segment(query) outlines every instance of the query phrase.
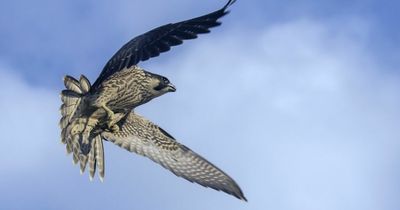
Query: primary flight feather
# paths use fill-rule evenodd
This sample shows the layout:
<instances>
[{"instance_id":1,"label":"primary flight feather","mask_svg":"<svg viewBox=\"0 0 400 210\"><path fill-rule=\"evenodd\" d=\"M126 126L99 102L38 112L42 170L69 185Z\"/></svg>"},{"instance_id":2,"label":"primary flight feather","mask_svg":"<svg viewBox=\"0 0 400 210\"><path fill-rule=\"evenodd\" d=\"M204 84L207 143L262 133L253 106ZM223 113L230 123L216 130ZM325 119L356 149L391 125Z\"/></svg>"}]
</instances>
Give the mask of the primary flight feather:
<instances>
[{"instance_id":1,"label":"primary flight feather","mask_svg":"<svg viewBox=\"0 0 400 210\"><path fill-rule=\"evenodd\" d=\"M66 89L61 92L62 105L60 109L62 117L60 121L62 143L66 144L67 153L72 153L74 163L80 165L81 173L83 173L88 165L90 178L93 178L97 169L101 181L104 177L105 171L103 140L109 141L127 150L147 157L166 168L176 175L203 186L223 191L240 199L246 200L241 190L234 180L221 170L185 146L177 142L174 138L161 128L133 112L134 108L168 92L173 92L177 89L166 77L149 72L137 66L138 62L147 60L169 50L173 46L182 44L183 40L194 39L200 34L208 33L210 28L220 25L218 19L227 14L227 8L236 1L230 0L223 8L209 14L181 22L162 26L136 37L127 43L108 61L93 86L86 77L82 75L79 80L69 76L64 77L64 84Z\"/></svg>"}]
</instances>

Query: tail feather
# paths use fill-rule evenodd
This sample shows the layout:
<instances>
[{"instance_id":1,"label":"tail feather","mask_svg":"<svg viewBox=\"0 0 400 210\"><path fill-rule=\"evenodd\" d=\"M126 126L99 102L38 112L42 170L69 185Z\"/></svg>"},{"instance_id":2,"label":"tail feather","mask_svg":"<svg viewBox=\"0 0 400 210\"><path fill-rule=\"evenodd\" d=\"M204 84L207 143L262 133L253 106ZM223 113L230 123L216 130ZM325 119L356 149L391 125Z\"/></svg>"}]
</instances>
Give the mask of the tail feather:
<instances>
[{"instance_id":1,"label":"tail feather","mask_svg":"<svg viewBox=\"0 0 400 210\"><path fill-rule=\"evenodd\" d=\"M72 140L73 157L73 163L76 164L78 163L80 158L79 157L81 152L80 151L80 147L78 139L79 138L77 135L76 137L78 137L78 138L74 138L73 142Z\"/></svg>"},{"instance_id":2,"label":"tail feather","mask_svg":"<svg viewBox=\"0 0 400 210\"><path fill-rule=\"evenodd\" d=\"M66 129L62 129L61 134L61 143L66 144L67 144L68 147L69 145L67 143L65 136L66 136Z\"/></svg>"},{"instance_id":3,"label":"tail feather","mask_svg":"<svg viewBox=\"0 0 400 210\"><path fill-rule=\"evenodd\" d=\"M103 181L104 177L105 170L104 169L104 154L103 143L100 135L99 135L93 140L95 141L96 155L95 154L96 162L96 166L97 166L100 180Z\"/></svg>"},{"instance_id":4,"label":"tail feather","mask_svg":"<svg viewBox=\"0 0 400 210\"><path fill-rule=\"evenodd\" d=\"M81 87L80 88L80 83L74 78L70 76L68 76L68 75L64 77L64 84L67 89L75 92L81 94L83 93Z\"/></svg>"},{"instance_id":5,"label":"tail feather","mask_svg":"<svg viewBox=\"0 0 400 210\"><path fill-rule=\"evenodd\" d=\"M83 75L81 75L80 79L79 83L80 81L80 87L84 94L85 93L86 93L90 91L90 89L91 85L89 80Z\"/></svg>"},{"instance_id":6,"label":"tail feather","mask_svg":"<svg viewBox=\"0 0 400 210\"><path fill-rule=\"evenodd\" d=\"M89 169L89 177L91 181L94 177L96 168L96 154L95 141L92 141L91 145L91 149L88 155Z\"/></svg>"},{"instance_id":7,"label":"tail feather","mask_svg":"<svg viewBox=\"0 0 400 210\"><path fill-rule=\"evenodd\" d=\"M72 146L70 142L68 141L64 144L66 144L66 150L67 154L71 154L73 149L72 150Z\"/></svg>"},{"instance_id":8,"label":"tail feather","mask_svg":"<svg viewBox=\"0 0 400 210\"><path fill-rule=\"evenodd\" d=\"M67 126L69 122L69 116L62 116L62 118L60 120L59 125L62 129L62 133L65 133L65 129ZM63 134L62 137L64 136Z\"/></svg>"},{"instance_id":9,"label":"tail feather","mask_svg":"<svg viewBox=\"0 0 400 210\"><path fill-rule=\"evenodd\" d=\"M68 141L67 128L70 123L71 123L72 119L73 116L78 106L83 95L78 81L72 77L70 76L65 76L64 79L64 84L66 88L65 90L62 90L61 95L61 99L63 103L60 108L60 110L62 117L60 120L59 125L62 130L61 135L61 142L63 143L67 143ZM72 149L70 144L70 149L74 150Z\"/></svg>"},{"instance_id":10,"label":"tail feather","mask_svg":"<svg viewBox=\"0 0 400 210\"><path fill-rule=\"evenodd\" d=\"M73 113L76 107L74 106L76 105L68 105L64 103L65 104L62 104L60 108L61 114L63 116L68 116L72 114L70 113Z\"/></svg>"},{"instance_id":11,"label":"tail feather","mask_svg":"<svg viewBox=\"0 0 400 210\"><path fill-rule=\"evenodd\" d=\"M86 155L81 154L80 157L80 173L83 174L85 170L88 160L88 156Z\"/></svg>"},{"instance_id":12,"label":"tail feather","mask_svg":"<svg viewBox=\"0 0 400 210\"><path fill-rule=\"evenodd\" d=\"M63 90L61 94L61 98L62 102L68 106L75 105L78 103L82 95L78 93L71 90Z\"/></svg>"},{"instance_id":13,"label":"tail feather","mask_svg":"<svg viewBox=\"0 0 400 210\"><path fill-rule=\"evenodd\" d=\"M102 139L100 135L89 139L89 150L86 152L82 137L88 125L89 119L81 117L81 102L83 97L90 91L91 85L88 79L82 74L79 81L71 76L64 76L64 84L66 89L61 92L61 99L63 103L60 108L61 116L59 124L62 130L61 133L61 142L66 144L66 149L68 154L72 153L73 161L74 164L79 163L81 174L85 171L86 166L89 165L89 176L92 180L94 176L97 168L101 181L104 177L104 152Z\"/></svg>"}]
</instances>

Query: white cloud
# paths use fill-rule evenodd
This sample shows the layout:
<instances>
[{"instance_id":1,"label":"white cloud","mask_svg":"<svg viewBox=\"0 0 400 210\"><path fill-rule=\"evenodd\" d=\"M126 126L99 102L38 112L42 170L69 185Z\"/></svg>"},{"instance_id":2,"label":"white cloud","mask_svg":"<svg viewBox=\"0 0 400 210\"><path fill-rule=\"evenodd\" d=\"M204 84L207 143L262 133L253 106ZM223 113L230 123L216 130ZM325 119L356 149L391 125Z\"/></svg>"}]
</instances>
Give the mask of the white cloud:
<instances>
[{"instance_id":1,"label":"white cloud","mask_svg":"<svg viewBox=\"0 0 400 210\"><path fill-rule=\"evenodd\" d=\"M0 85L0 97L3 101L0 104L1 115L0 122L0 126L3 140L0 149L0 161L1 165L5 166L8 170L20 172L26 172L31 170L40 162L46 161L45 157L48 151L50 141L57 141L57 139L53 139L58 132L57 127L58 120L56 116L58 113L58 98L55 98L55 91L34 87L28 84L19 77L12 69L4 64L0 63Z\"/></svg>"},{"instance_id":2,"label":"white cloud","mask_svg":"<svg viewBox=\"0 0 400 210\"><path fill-rule=\"evenodd\" d=\"M393 188L382 189L390 176L391 169L382 165L386 162L397 163L396 155L399 151L398 134L400 96L396 93L400 90L398 74L391 75L379 67L379 62L367 48L364 37L368 35L369 25L359 20L343 23L341 28L321 22L304 19L270 27L253 33L243 32L239 30L214 36L213 40L200 39L193 50L163 66L154 64L151 69L161 72L167 69L170 78L178 87L177 95L170 97L165 109L154 112L157 102L142 108L153 120L162 117L162 124L171 127L174 134L179 135L188 143L207 153L206 157L226 157L222 165L228 168L239 180L250 201L249 205L258 209L264 205L264 209L382 209L395 207L398 202L387 198Z\"/></svg>"},{"instance_id":3,"label":"white cloud","mask_svg":"<svg viewBox=\"0 0 400 210\"><path fill-rule=\"evenodd\" d=\"M143 64L153 71L167 76L178 87L178 91L155 100L139 109L140 113L162 126L180 141L214 162L238 181L249 200L248 204L236 202L230 197L180 180L149 161L138 158L106 143L107 178L105 184L90 183L78 175L78 168L65 164L58 141L58 100L56 91L32 87L10 71L1 70L0 95L8 103L1 103L0 107L3 113L0 123L3 135L3 145L0 149L0 163L11 170L6 176L16 176L27 167L40 167L41 171L33 172L44 193L51 198L48 205L52 207L62 204L66 208L76 207L65 204L63 194L52 193L58 189L75 194L77 205L107 208L117 203L122 207L134 205L149 209L164 207L175 209L205 209L212 208L241 209L246 206L253 209L394 209L400 203L391 195L400 182L391 174L399 172L390 168L398 166L399 140L398 128L400 112L399 77L382 71L373 53L367 51L363 37L368 35L371 26L359 20L343 23L341 28L331 24L305 19L272 26L260 30L244 31L238 29L227 32L219 32L195 41L185 52L165 63L152 62ZM44 181L39 177L50 175L52 170L59 177ZM90 201L84 199L89 193L97 198ZM36 197L31 202L38 203L44 198ZM154 202L151 198L160 198L161 202Z\"/></svg>"}]
</instances>

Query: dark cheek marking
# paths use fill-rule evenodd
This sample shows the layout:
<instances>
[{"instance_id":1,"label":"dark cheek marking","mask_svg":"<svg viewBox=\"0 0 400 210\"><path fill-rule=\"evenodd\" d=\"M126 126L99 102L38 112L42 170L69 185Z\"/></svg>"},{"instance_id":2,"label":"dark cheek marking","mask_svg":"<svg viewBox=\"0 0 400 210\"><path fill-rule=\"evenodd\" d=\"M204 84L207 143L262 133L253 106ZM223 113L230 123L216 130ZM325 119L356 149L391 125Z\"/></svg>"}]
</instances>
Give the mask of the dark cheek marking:
<instances>
[{"instance_id":1,"label":"dark cheek marking","mask_svg":"<svg viewBox=\"0 0 400 210\"><path fill-rule=\"evenodd\" d=\"M160 83L159 84L159 85L155 87L154 86L154 90L160 91L161 90L166 86Z\"/></svg>"}]
</instances>

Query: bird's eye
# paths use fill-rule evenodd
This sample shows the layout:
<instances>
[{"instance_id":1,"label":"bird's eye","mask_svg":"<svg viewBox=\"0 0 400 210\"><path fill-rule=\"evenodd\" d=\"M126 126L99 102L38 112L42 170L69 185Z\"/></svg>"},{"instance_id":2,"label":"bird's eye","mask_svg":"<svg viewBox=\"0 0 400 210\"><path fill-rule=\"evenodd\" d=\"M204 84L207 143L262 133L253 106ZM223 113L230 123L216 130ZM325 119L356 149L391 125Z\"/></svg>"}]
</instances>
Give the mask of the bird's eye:
<instances>
[{"instance_id":1,"label":"bird's eye","mask_svg":"<svg viewBox=\"0 0 400 210\"><path fill-rule=\"evenodd\" d=\"M163 80L166 85L167 83L168 85L169 81L167 78L163 77Z\"/></svg>"}]
</instances>

